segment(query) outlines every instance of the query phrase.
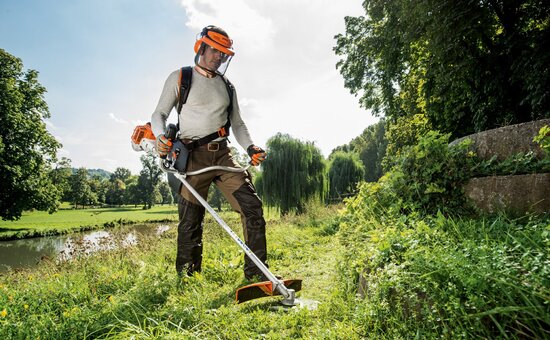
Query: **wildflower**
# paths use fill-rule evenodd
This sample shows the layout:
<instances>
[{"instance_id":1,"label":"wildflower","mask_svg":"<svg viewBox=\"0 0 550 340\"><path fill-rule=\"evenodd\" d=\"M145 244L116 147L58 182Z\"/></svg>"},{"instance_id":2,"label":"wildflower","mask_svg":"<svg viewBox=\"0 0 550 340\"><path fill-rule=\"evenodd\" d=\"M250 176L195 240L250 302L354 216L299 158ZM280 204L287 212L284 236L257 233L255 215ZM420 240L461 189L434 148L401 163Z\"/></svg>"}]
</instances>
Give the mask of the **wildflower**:
<instances>
[{"instance_id":1,"label":"wildflower","mask_svg":"<svg viewBox=\"0 0 550 340\"><path fill-rule=\"evenodd\" d=\"M113 302L114 300L114 298L111 294L108 298L109 302Z\"/></svg>"},{"instance_id":2,"label":"wildflower","mask_svg":"<svg viewBox=\"0 0 550 340\"><path fill-rule=\"evenodd\" d=\"M25 304L24 307L25 310L28 310L29 309L29 305L27 304Z\"/></svg>"},{"instance_id":3,"label":"wildflower","mask_svg":"<svg viewBox=\"0 0 550 340\"><path fill-rule=\"evenodd\" d=\"M4 318L6 317L8 313L6 309L3 309L0 313L0 317Z\"/></svg>"}]
</instances>

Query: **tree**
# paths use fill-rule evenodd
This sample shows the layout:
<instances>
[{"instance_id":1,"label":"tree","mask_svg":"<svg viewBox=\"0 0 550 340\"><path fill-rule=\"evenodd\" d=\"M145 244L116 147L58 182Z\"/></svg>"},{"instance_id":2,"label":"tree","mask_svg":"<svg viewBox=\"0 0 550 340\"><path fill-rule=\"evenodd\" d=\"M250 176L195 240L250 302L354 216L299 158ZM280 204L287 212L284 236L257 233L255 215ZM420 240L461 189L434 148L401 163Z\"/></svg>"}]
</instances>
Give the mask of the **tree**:
<instances>
[{"instance_id":1,"label":"tree","mask_svg":"<svg viewBox=\"0 0 550 340\"><path fill-rule=\"evenodd\" d=\"M228 203L222 193L216 185L212 185L209 187L208 198L208 203L219 211L221 211L222 207L222 204L227 203Z\"/></svg>"},{"instance_id":2,"label":"tree","mask_svg":"<svg viewBox=\"0 0 550 340\"><path fill-rule=\"evenodd\" d=\"M365 168L359 157L356 153L339 151L333 154L330 160L328 174L330 186L329 195L330 199L336 199L340 200L354 193L358 183L364 178L365 172Z\"/></svg>"},{"instance_id":3,"label":"tree","mask_svg":"<svg viewBox=\"0 0 550 340\"><path fill-rule=\"evenodd\" d=\"M121 205L124 203L124 199L126 190L126 185L119 177L109 181L105 197L105 203L112 205Z\"/></svg>"},{"instance_id":4,"label":"tree","mask_svg":"<svg viewBox=\"0 0 550 340\"><path fill-rule=\"evenodd\" d=\"M23 66L21 60L0 49L0 176L2 183L2 190L0 190L0 215L3 220L15 220L19 219L23 211L30 209L47 210L51 213L57 210L61 193L53 184L49 175L52 168L51 163L55 161L57 150L61 145L47 130L44 122L50 115L47 104L44 99L45 88L37 80L38 72L34 70L23 71Z\"/></svg>"},{"instance_id":5,"label":"tree","mask_svg":"<svg viewBox=\"0 0 550 340\"><path fill-rule=\"evenodd\" d=\"M288 135L279 133L267 141L268 157L262 164L262 174L256 183L259 185L258 190L268 204L280 208L282 214L286 214L292 211L303 213L307 200L314 199L324 200L328 187L328 182L326 176L326 165L320 150L312 142L303 142Z\"/></svg>"},{"instance_id":6,"label":"tree","mask_svg":"<svg viewBox=\"0 0 550 340\"><path fill-rule=\"evenodd\" d=\"M90 187L90 189L95 195L97 199L96 200L93 204L101 203L105 203L106 199L106 195L109 185L109 181L108 181L103 177L97 174L93 174L90 179L89 177L88 183Z\"/></svg>"},{"instance_id":7,"label":"tree","mask_svg":"<svg viewBox=\"0 0 550 340\"><path fill-rule=\"evenodd\" d=\"M386 157L384 158L382 163L385 170L390 170L399 160L402 152L408 148L417 144L420 139L433 129L426 116L422 114L418 114L408 117L399 117L393 124L389 125L386 135L388 142L386 153Z\"/></svg>"},{"instance_id":8,"label":"tree","mask_svg":"<svg viewBox=\"0 0 550 340\"><path fill-rule=\"evenodd\" d=\"M60 192L60 196L62 200L66 201L70 201L69 197L71 189L70 182L71 174L72 176L71 160L63 156L60 161L55 164L55 166L50 173L50 177L53 184Z\"/></svg>"},{"instance_id":9,"label":"tree","mask_svg":"<svg viewBox=\"0 0 550 340\"><path fill-rule=\"evenodd\" d=\"M386 121L382 118L378 123L368 126L361 135L355 138L348 144L335 148L329 157L331 159L334 153L341 151L346 152L353 152L359 154L359 157L365 169L364 180L368 182L375 182L383 175L382 160L385 158L388 141L385 136L385 131Z\"/></svg>"},{"instance_id":10,"label":"tree","mask_svg":"<svg viewBox=\"0 0 550 340\"><path fill-rule=\"evenodd\" d=\"M97 203L97 195L91 189L88 177L88 172L86 168L79 168L71 177L70 181L71 185L71 191L69 197L75 208L78 208L79 205L84 206L93 204Z\"/></svg>"},{"instance_id":11,"label":"tree","mask_svg":"<svg viewBox=\"0 0 550 340\"><path fill-rule=\"evenodd\" d=\"M115 169L115 171L111 174L110 179L111 183L112 182L118 179L125 183L130 178L131 174L130 170L122 167L119 167Z\"/></svg>"},{"instance_id":12,"label":"tree","mask_svg":"<svg viewBox=\"0 0 550 340\"><path fill-rule=\"evenodd\" d=\"M160 192L161 200L157 202L159 203L164 204L172 204L175 202L174 201L171 189L167 181L161 181L158 186L159 194Z\"/></svg>"},{"instance_id":13,"label":"tree","mask_svg":"<svg viewBox=\"0 0 550 340\"><path fill-rule=\"evenodd\" d=\"M424 113L435 129L450 133L456 137L491 128L550 116L550 47L550 2L537 0L504 1L500 0L420 0L416 1L394 0L367 0L362 3L367 15L363 17L346 17L346 33L337 35L336 54L344 58L336 64L345 80L345 85L353 93L360 96L360 104L378 114L384 114L393 121L399 117Z\"/></svg>"},{"instance_id":14,"label":"tree","mask_svg":"<svg viewBox=\"0 0 550 340\"><path fill-rule=\"evenodd\" d=\"M126 185L126 188L124 192L123 199L123 204L133 204L137 207L137 204L141 203L141 198L140 191L137 184L138 182L138 176L134 175L133 175L128 178Z\"/></svg>"},{"instance_id":15,"label":"tree","mask_svg":"<svg viewBox=\"0 0 550 340\"><path fill-rule=\"evenodd\" d=\"M160 183L163 172L157 164L157 158L153 155L147 154L140 157L143 167L138 178L137 185L140 197L140 202L144 204L144 208L149 209L154 205L154 203L161 200L160 193L158 189L158 184Z\"/></svg>"}]
</instances>

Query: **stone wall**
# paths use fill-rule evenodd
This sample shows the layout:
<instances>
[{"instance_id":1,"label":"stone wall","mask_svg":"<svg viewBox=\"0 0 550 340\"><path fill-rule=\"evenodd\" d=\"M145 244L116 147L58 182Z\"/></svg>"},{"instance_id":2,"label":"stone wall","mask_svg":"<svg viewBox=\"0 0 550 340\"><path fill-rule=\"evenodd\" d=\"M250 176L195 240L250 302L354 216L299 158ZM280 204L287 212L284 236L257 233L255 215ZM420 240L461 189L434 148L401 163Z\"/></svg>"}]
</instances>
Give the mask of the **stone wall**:
<instances>
[{"instance_id":1,"label":"stone wall","mask_svg":"<svg viewBox=\"0 0 550 340\"><path fill-rule=\"evenodd\" d=\"M499 211L504 211L515 214L519 214L527 212L550 213L550 173L536 174L501 176L496 176L473 178L464 186L465 195L483 212L492 213ZM482 159L488 159L495 157L500 161L518 153L535 152L540 159L545 155L533 139L544 125L550 126L550 118L537 121L503 127L478 133L456 140L452 144L456 143L468 137L474 141L474 148L478 156Z\"/></svg>"},{"instance_id":2,"label":"stone wall","mask_svg":"<svg viewBox=\"0 0 550 340\"><path fill-rule=\"evenodd\" d=\"M539 146L532 139L538 135L539 130L545 125L550 126L550 119L545 119L536 121L512 125L485 131L467 136L454 141L451 144L457 143L467 138L473 140L476 153L482 159L489 159L494 156L499 160L503 160L517 153L525 153L532 151L536 153L538 157L542 157L543 153Z\"/></svg>"},{"instance_id":3,"label":"stone wall","mask_svg":"<svg viewBox=\"0 0 550 340\"><path fill-rule=\"evenodd\" d=\"M515 175L509 176L494 176L477 178L473 178L468 182L464 188L467 197L473 201L479 209L488 213L492 213L505 210L511 213L518 214L529 212L538 212L536 213L550 212L550 173L542 174Z\"/></svg>"}]
</instances>

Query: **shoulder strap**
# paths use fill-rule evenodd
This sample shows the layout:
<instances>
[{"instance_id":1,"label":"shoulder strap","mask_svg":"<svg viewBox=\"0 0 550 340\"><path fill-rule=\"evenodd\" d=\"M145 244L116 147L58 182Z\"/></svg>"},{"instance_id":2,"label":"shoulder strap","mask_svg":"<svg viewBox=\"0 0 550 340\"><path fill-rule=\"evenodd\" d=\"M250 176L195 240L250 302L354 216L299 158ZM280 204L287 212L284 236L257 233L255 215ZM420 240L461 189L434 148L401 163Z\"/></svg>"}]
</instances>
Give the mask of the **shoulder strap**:
<instances>
[{"instance_id":1,"label":"shoulder strap","mask_svg":"<svg viewBox=\"0 0 550 340\"><path fill-rule=\"evenodd\" d=\"M229 119L230 114L231 115L233 107L233 101L234 87L232 83L224 76L221 76L221 77L224 82L226 86L227 91L229 96L229 105L227 109L228 117L228 121Z\"/></svg>"},{"instance_id":2,"label":"shoulder strap","mask_svg":"<svg viewBox=\"0 0 550 340\"><path fill-rule=\"evenodd\" d=\"M190 91L192 76L192 69L191 65L186 67L182 67L180 71L179 88L179 93L178 100L177 109L178 115L181 111L182 107L186 102Z\"/></svg>"}]
</instances>

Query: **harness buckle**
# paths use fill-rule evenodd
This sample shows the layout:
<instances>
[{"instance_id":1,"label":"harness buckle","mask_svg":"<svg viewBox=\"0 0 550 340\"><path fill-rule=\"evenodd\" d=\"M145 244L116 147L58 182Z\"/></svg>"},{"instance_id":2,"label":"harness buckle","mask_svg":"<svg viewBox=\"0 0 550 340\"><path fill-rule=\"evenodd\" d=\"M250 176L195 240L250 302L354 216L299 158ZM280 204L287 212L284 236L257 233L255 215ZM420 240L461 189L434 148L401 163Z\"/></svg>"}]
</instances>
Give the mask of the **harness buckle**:
<instances>
[{"instance_id":1,"label":"harness buckle","mask_svg":"<svg viewBox=\"0 0 550 340\"><path fill-rule=\"evenodd\" d=\"M218 136L221 137L225 137L227 136L227 132L225 128L226 127L222 127L216 132L218 132Z\"/></svg>"}]
</instances>

